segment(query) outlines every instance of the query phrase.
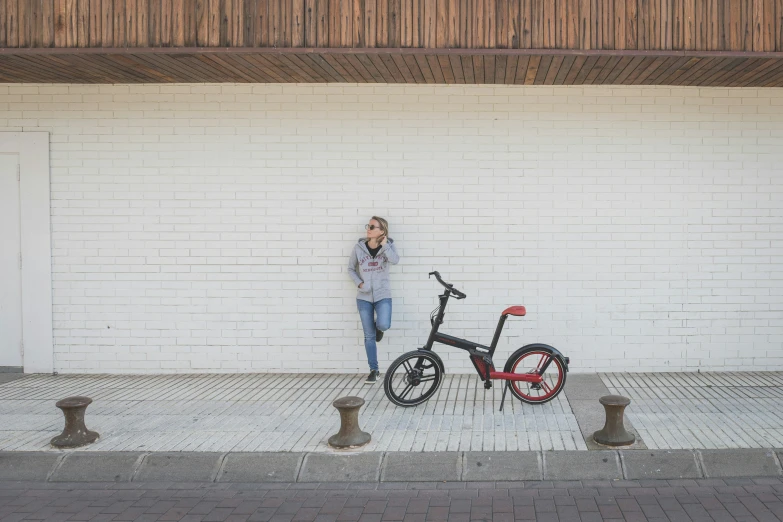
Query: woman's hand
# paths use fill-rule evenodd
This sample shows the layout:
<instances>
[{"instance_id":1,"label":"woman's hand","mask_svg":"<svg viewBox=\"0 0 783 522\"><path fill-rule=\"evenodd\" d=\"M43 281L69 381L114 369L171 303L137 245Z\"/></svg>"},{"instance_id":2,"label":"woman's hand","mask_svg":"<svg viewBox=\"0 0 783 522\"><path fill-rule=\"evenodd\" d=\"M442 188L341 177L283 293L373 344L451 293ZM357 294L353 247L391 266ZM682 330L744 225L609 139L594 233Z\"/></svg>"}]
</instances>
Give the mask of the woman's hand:
<instances>
[{"instance_id":1,"label":"woman's hand","mask_svg":"<svg viewBox=\"0 0 783 522\"><path fill-rule=\"evenodd\" d=\"M387 238L384 234L384 236L382 236L380 243L381 246L384 246L387 242Z\"/></svg>"},{"instance_id":2,"label":"woman's hand","mask_svg":"<svg viewBox=\"0 0 783 522\"><path fill-rule=\"evenodd\" d=\"M363 284L364 284L363 282L359 284L358 288L361 289L363 288Z\"/></svg>"}]
</instances>

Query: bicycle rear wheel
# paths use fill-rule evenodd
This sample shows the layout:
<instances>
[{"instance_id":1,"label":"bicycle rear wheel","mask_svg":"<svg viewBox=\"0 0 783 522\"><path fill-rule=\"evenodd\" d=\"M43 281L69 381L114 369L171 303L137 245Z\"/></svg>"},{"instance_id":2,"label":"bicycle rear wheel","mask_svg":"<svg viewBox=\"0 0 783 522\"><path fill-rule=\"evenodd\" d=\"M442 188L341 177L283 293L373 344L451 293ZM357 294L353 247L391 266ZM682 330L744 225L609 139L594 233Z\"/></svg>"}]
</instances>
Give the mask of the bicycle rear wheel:
<instances>
[{"instance_id":1,"label":"bicycle rear wheel","mask_svg":"<svg viewBox=\"0 0 783 522\"><path fill-rule=\"evenodd\" d=\"M513 395L523 402L531 404L538 404L547 402L555 398L562 390L565 384L567 371L563 361L549 350L542 347L522 348L510 356L505 365L504 372L522 374L540 374L543 380L539 383L533 383L522 381L510 381L510 389Z\"/></svg>"},{"instance_id":2,"label":"bicycle rear wheel","mask_svg":"<svg viewBox=\"0 0 783 522\"><path fill-rule=\"evenodd\" d=\"M389 400L398 406L409 407L418 405L429 399L438 389L442 380L442 372L440 366L435 357L421 350L416 350L404 354L395 360L388 369L384 379L384 390Z\"/></svg>"}]
</instances>

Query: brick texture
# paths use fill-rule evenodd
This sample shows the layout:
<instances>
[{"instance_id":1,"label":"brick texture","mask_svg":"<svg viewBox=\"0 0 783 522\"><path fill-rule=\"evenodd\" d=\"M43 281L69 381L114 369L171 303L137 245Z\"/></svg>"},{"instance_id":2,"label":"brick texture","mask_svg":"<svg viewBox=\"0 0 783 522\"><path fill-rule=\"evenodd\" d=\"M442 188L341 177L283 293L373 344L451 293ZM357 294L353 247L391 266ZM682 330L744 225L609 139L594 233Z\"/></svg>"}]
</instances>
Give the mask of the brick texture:
<instances>
[{"instance_id":1,"label":"brick texture","mask_svg":"<svg viewBox=\"0 0 783 522\"><path fill-rule=\"evenodd\" d=\"M489 344L500 311L508 305L526 305L528 316L509 321L498 352L499 366L512 349L531 342L551 343L571 357L574 371L783 370L783 89L336 85L0 85L0 129L50 131L55 362L58 372L357 372L366 369L354 289L345 269L350 250L372 213L387 217L403 261L392 270L394 299L393 325L380 346L381 366L425 342L438 285L426 275L435 268L470 297L450 306L444 331ZM473 371L462 351L441 349L448 371Z\"/></svg>"}]
</instances>

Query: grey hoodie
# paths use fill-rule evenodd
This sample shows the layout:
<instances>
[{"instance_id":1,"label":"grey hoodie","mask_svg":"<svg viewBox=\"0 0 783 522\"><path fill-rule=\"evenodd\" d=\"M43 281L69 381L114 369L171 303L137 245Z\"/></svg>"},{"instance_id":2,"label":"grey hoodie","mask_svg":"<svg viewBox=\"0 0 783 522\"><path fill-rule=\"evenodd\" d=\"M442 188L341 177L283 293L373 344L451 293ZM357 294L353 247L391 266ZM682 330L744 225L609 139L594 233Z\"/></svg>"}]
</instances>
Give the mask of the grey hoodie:
<instances>
[{"instance_id":1,"label":"grey hoodie","mask_svg":"<svg viewBox=\"0 0 783 522\"><path fill-rule=\"evenodd\" d=\"M389 275L390 266L398 263L400 258L394 246L394 239L387 238L387 243L383 246L374 259L370 254L366 244L366 238L360 238L352 251L348 265L348 272L356 285L364 283L363 288L358 289L357 299L372 302L376 302L386 298L391 298Z\"/></svg>"}]
</instances>

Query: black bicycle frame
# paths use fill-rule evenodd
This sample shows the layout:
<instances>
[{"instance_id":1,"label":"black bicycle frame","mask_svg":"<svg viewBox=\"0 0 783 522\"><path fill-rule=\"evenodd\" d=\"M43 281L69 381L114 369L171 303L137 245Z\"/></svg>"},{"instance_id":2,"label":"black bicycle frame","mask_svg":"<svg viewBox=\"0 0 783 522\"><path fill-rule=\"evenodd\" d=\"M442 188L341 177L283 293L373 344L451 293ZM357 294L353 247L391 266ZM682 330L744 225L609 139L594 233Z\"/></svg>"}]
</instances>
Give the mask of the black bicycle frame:
<instances>
[{"instance_id":1,"label":"black bicycle frame","mask_svg":"<svg viewBox=\"0 0 783 522\"><path fill-rule=\"evenodd\" d=\"M505 323L508 317L507 315L501 315L493 338L489 347L475 342L445 334L439 332L439 327L443 322L446 306L451 295L450 291L446 290L443 294L439 295L440 306L436 317L433 322L431 332L425 345L422 350L432 351L433 345L436 342L468 351L471 356L478 356L486 363L483 376L481 369L476 365L476 369L483 380L489 380L492 367L492 358L497 347L498 342ZM540 370L542 375L551 363L552 358L548 358Z\"/></svg>"}]
</instances>

